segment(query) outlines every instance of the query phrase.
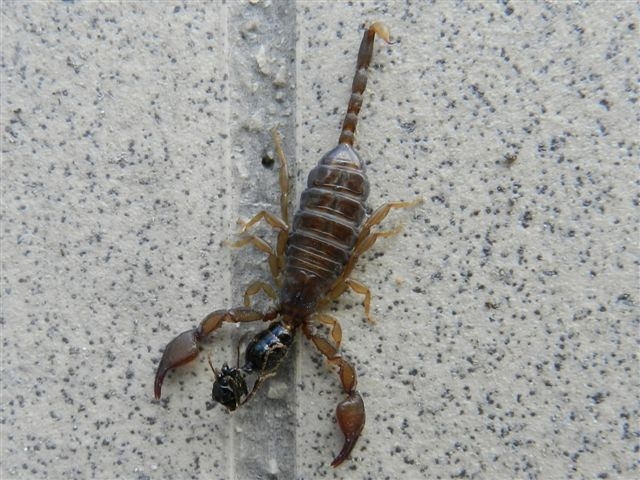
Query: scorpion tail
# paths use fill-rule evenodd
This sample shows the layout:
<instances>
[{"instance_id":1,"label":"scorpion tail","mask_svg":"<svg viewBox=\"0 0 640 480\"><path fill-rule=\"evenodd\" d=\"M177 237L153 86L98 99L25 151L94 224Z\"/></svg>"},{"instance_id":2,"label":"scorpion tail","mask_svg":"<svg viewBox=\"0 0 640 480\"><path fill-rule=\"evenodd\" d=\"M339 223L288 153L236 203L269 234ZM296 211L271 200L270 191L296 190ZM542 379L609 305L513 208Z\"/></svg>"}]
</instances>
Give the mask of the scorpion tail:
<instances>
[{"instance_id":1,"label":"scorpion tail","mask_svg":"<svg viewBox=\"0 0 640 480\"><path fill-rule=\"evenodd\" d=\"M391 43L389 30L385 24L378 22L374 22L365 32L360 47L357 59L356 73L355 73L352 85L352 91L338 144L344 144L353 145L355 131L357 123L358 115L362 105L362 94L364 93L367 83L367 70L372 59L374 39L376 34L388 43Z\"/></svg>"}]
</instances>

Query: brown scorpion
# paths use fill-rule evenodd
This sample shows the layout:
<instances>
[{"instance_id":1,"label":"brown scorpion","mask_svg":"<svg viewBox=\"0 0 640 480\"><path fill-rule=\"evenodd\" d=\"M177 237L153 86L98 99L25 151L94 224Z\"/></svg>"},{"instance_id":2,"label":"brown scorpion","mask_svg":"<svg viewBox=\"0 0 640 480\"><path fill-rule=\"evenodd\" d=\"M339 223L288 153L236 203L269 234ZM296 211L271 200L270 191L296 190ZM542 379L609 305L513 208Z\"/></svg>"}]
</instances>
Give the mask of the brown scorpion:
<instances>
[{"instance_id":1,"label":"brown scorpion","mask_svg":"<svg viewBox=\"0 0 640 480\"><path fill-rule=\"evenodd\" d=\"M377 21L365 31L360 47L350 100L337 146L326 154L308 176L307 187L302 193L299 207L290 226L288 211L289 182L286 161L278 134L273 130L273 139L280 166L280 218L263 209L243 226L242 232L262 220L279 232L275 248L257 236L247 234L232 245L236 247L251 245L268 254L268 261L272 275L279 288L278 295L268 283L259 281L251 283L246 290L243 307L215 311L206 316L197 327L180 334L167 345L157 369L154 388L155 398L160 398L163 379L170 370L194 360L198 355L202 339L216 330L225 322L241 323L259 321L271 321L267 328L256 335L246 347L244 366L231 367L224 363L220 372L212 367L215 377L212 393L213 399L232 411L249 400L267 378L273 375L288 351L299 328L331 364L338 367L340 379L346 398L338 404L336 411L338 423L345 438L343 446L331 465L337 467L349 456L365 424L364 402L356 389L356 371L338 352L342 337L341 327L336 319L321 310L348 289L364 296L364 312L369 320L371 295L367 286L349 277L358 259L377 239L395 234L399 229L372 232L372 228L380 223L392 209L412 207L422 200L392 202L382 205L366 218L365 204L369 191L364 162L352 148L357 121L367 80L367 71L372 57L375 34L389 43L389 29ZM277 299L277 305L266 313L249 308L250 297L261 291ZM315 322L329 327L332 342L316 334ZM246 375L256 375L251 392L247 387Z\"/></svg>"}]
</instances>

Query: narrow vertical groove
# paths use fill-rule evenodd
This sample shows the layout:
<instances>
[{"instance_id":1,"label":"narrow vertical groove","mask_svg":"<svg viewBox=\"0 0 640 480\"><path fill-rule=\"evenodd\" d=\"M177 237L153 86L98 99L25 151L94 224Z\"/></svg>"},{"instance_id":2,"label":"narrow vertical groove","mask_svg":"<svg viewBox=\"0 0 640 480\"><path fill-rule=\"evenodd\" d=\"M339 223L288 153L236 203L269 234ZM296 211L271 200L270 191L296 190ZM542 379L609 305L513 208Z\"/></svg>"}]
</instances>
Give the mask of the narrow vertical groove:
<instances>
[{"instance_id":1,"label":"narrow vertical groove","mask_svg":"<svg viewBox=\"0 0 640 480\"><path fill-rule=\"evenodd\" d=\"M263 165L263 159L275 152L270 130L276 127L281 135L290 168L295 166L296 159L291 154L294 143L295 119L295 63L291 61L295 54L296 16L295 0L284 0L268 5L227 1L226 9L228 89L229 135L227 139L232 177L228 185L233 207L230 235L236 233L235 218L248 218L264 208L275 214L280 214L277 157L273 167ZM295 409L296 396L293 355L298 350L294 347L274 377L269 379L251 400L233 413L229 422L233 427L229 437L230 479L259 478L295 478ZM241 304L246 285L255 280L270 281L265 255L252 248L231 251L232 304ZM266 325L255 323L228 330L232 338L226 346L227 355L215 355L215 363L236 364L236 344L246 332L249 338ZM269 229L258 226L255 233L274 246L277 236ZM269 308L272 303L259 294L251 305L261 310ZM216 410L219 422L227 422L222 410ZM295 203L296 195L293 191L290 197ZM244 345L239 355L244 356Z\"/></svg>"},{"instance_id":2,"label":"narrow vertical groove","mask_svg":"<svg viewBox=\"0 0 640 480\"><path fill-rule=\"evenodd\" d=\"M297 11L296 11L295 34L295 76L296 80L295 99L294 101L296 106L300 103L301 89L297 88L297 81L301 76L301 58L303 58L302 43L302 33L297 18ZM303 158L302 151L302 142L301 129L296 127L303 124L301 109L295 107L295 158L299 159ZM301 369L302 361L302 350L299 346L301 342L294 345L294 371L295 385L301 385L302 379L302 373ZM300 425L299 416L300 412L299 397L297 394L293 406L293 414L296 420L296 425ZM296 174L298 169L297 164L294 172L290 172L292 182L295 186L297 192L302 191L305 186L298 183ZM294 458L293 466L294 478L299 478L298 474L299 470L299 460L297 454ZM296 450L298 443L297 430L294 436ZM292 214L295 213L296 207L294 206Z\"/></svg>"},{"instance_id":3,"label":"narrow vertical groove","mask_svg":"<svg viewBox=\"0 0 640 480\"><path fill-rule=\"evenodd\" d=\"M233 176L231 156L231 98L229 98L225 106L226 137L223 142L223 152L225 176L228 185L232 184ZM224 73L228 87L231 81L229 63L231 59L230 53L229 24L229 13L227 5L222 5L220 10L221 14L220 25L223 30L223 41ZM227 458L232 459L228 464L228 478L234 479L236 474L236 459L234 454L235 434L235 420L231 419L227 425L227 435L228 441L226 446ZM230 270L227 275L227 288L225 294L226 298L231 298L232 292L232 275ZM232 217L235 213L232 208L226 208L225 225L232 225ZM231 252L227 250L227 254L230 258ZM234 204L229 198L229 205ZM227 95L231 88L227 88ZM231 258L227 264L231 265Z\"/></svg>"}]
</instances>

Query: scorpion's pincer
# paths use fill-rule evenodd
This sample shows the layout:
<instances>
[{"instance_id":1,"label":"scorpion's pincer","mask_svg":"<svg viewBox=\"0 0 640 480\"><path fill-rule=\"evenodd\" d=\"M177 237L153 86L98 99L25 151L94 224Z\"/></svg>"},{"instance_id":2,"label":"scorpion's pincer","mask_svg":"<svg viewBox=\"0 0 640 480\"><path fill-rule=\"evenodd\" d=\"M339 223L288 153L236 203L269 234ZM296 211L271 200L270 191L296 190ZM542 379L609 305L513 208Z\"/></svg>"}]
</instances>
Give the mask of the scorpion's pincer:
<instances>
[{"instance_id":1,"label":"scorpion's pincer","mask_svg":"<svg viewBox=\"0 0 640 480\"><path fill-rule=\"evenodd\" d=\"M359 437L363 429L365 422L365 410L363 401L359 393L354 389L345 400L339 403L336 409L336 414L340 428L345 438L344 444L340 452L336 457L331 464L332 467L336 467L346 460Z\"/></svg>"},{"instance_id":2,"label":"scorpion's pincer","mask_svg":"<svg viewBox=\"0 0 640 480\"><path fill-rule=\"evenodd\" d=\"M154 385L154 394L156 399L160 398L162 385L165 375L171 370L187 363L196 358L199 352L199 335L197 329L191 329L180 334L171 341L166 347L156 373Z\"/></svg>"}]
</instances>

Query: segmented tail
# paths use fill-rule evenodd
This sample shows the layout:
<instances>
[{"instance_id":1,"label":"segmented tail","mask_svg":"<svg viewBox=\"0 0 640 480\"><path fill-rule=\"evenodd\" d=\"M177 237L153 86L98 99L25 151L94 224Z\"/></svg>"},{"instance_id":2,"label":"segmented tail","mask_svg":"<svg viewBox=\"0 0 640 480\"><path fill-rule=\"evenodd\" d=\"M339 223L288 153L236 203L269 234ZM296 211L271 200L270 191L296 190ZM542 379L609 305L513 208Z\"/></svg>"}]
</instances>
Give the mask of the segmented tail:
<instances>
[{"instance_id":1,"label":"segmented tail","mask_svg":"<svg viewBox=\"0 0 640 480\"><path fill-rule=\"evenodd\" d=\"M344 144L353 145L355 131L359 114L362 104L363 94L367 84L367 70L370 64L372 58L374 41L376 34L388 43L390 43L390 34L388 28L383 23L377 22L371 25L364 34L360 47L357 59L356 73L355 73L352 85L352 91L338 144Z\"/></svg>"}]
</instances>

